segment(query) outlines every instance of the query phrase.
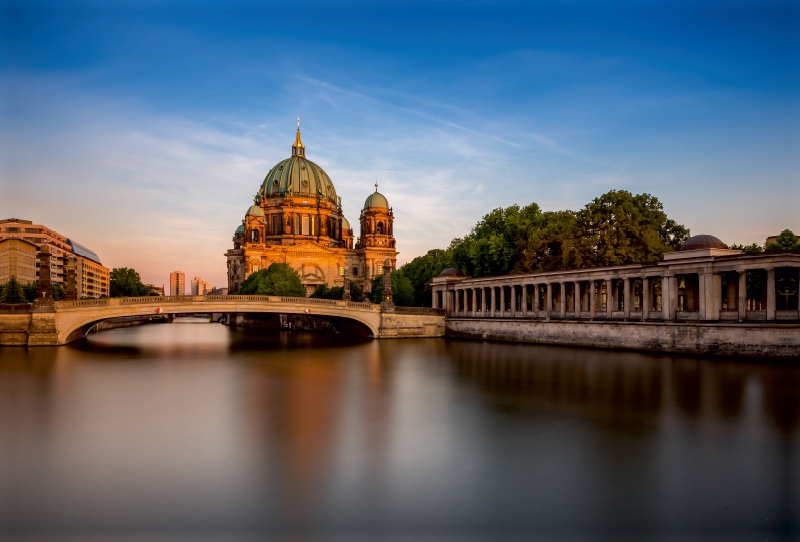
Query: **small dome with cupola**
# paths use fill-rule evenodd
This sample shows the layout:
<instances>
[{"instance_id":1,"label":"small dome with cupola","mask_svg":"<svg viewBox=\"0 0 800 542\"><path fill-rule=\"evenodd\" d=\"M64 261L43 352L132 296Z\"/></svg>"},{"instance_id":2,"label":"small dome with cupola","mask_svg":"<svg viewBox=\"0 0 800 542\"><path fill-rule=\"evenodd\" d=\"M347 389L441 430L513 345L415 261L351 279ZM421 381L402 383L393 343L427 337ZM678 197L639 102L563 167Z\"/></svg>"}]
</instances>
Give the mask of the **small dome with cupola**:
<instances>
[{"instance_id":1,"label":"small dome with cupola","mask_svg":"<svg viewBox=\"0 0 800 542\"><path fill-rule=\"evenodd\" d=\"M375 183L375 192L370 195L366 200L363 209L377 208L380 209L389 209L389 206L387 198L377 191L378 185L379 184Z\"/></svg>"},{"instance_id":2,"label":"small dome with cupola","mask_svg":"<svg viewBox=\"0 0 800 542\"><path fill-rule=\"evenodd\" d=\"M681 245L678 250L683 251L703 249L728 249L729 247L719 239L717 237L709 235L697 235L690 238L683 243Z\"/></svg>"},{"instance_id":3,"label":"small dome with cupola","mask_svg":"<svg viewBox=\"0 0 800 542\"><path fill-rule=\"evenodd\" d=\"M256 204L253 204L248 210L246 214L246 216L251 217L264 217L264 213L260 206Z\"/></svg>"}]
</instances>

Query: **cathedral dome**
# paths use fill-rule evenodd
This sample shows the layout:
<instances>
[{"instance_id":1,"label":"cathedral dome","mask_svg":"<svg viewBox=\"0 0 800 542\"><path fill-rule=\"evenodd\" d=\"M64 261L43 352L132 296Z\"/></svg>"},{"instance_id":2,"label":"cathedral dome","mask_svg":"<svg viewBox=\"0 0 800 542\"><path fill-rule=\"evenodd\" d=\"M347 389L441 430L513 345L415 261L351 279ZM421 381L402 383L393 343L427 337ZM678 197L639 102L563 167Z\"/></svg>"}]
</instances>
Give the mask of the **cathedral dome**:
<instances>
[{"instance_id":1,"label":"cathedral dome","mask_svg":"<svg viewBox=\"0 0 800 542\"><path fill-rule=\"evenodd\" d=\"M697 235L690 238L683 243L678 250L683 251L701 249L726 249L729 247L719 239L710 235Z\"/></svg>"},{"instance_id":2,"label":"cathedral dome","mask_svg":"<svg viewBox=\"0 0 800 542\"><path fill-rule=\"evenodd\" d=\"M246 216L257 217L264 217L264 213L262 209L256 204L253 204L248 210L246 214Z\"/></svg>"},{"instance_id":3,"label":"cathedral dome","mask_svg":"<svg viewBox=\"0 0 800 542\"><path fill-rule=\"evenodd\" d=\"M371 208L377 208L388 209L389 207L388 201L385 196L379 193L376 187L376 191L367 198L363 207L365 210Z\"/></svg>"},{"instance_id":4,"label":"cathedral dome","mask_svg":"<svg viewBox=\"0 0 800 542\"><path fill-rule=\"evenodd\" d=\"M240 225L236 228L235 233L236 234L244 234L245 232L244 226L242 225Z\"/></svg>"},{"instance_id":5,"label":"cathedral dome","mask_svg":"<svg viewBox=\"0 0 800 542\"><path fill-rule=\"evenodd\" d=\"M336 192L331 180L325 171L315 163L305 158L305 147L300 140L300 132L298 123L297 137L292 147L292 156L276 164L269 172L262 183L259 194L262 200L270 198L292 196L324 199L336 204L338 203Z\"/></svg>"},{"instance_id":6,"label":"cathedral dome","mask_svg":"<svg viewBox=\"0 0 800 542\"><path fill-rule=\"evenodd\" d=\"M343 216L342 217L342 224L341 228L343 232L344 231L351 229L351 227L348 220Z\"/></svg>"}]
</instances>

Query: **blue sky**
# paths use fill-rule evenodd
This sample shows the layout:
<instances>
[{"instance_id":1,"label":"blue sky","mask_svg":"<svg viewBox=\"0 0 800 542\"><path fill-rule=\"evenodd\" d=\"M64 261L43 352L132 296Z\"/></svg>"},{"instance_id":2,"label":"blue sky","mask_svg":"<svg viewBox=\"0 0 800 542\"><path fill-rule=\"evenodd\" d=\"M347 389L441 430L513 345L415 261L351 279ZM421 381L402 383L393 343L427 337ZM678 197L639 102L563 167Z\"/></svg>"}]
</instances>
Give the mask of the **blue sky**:
<instances>
[{"instance_id":1,"label":"blue sky","mask_svg":"<svg viewBox=\"0 0 800 542\"><path fill-rule=\"evenodd\" d=\"M697 233L710 233L729 243L759 242L787 227L800 232L800 111L798 107L800 11L794 2L648 2L646 8L634 2L312 2L271 4L259 2L6 2L2 4L0 87L2 93L0 214L42 222L98 252L106 265L135 267L147 282L166 283L173 268L223 286L230 238L269 168L290 154L295 118L301 116L308 157L326 169L343 199L346 217L355 225L360 207L376 180L394 208L401 263L465 234L481 216L495 207L536 202L546 210L577 209L611 188L652 193L662 201L668 214Z\"/></svg>"}]
</instances>

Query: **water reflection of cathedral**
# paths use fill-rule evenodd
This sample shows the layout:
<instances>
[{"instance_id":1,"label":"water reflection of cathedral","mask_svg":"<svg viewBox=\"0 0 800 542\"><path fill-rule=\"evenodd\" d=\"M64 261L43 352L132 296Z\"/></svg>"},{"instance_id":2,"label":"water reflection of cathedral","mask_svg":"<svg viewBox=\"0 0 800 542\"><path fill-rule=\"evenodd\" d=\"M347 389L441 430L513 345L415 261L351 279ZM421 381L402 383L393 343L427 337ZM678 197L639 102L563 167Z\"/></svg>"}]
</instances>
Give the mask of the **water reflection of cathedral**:
<instances>
[{"instance_id":1,"label":"water reflection of cathedral","mask_svg":"<svg viewBox=\"0 0 800 542\"><path fill-rule=\"evenodd\" d=\"M376 190L366 200L360 215L360 234L354 245L354 232L342 211L341 198L337 195L331 180L324 170L306 158L298 121L296 140L292 147L292 156L276 164L268 173L233 238L233 248L226 252L229 292L234 293L247 276L276 262L288 264L298 272L308 292L312 293L318 285L343 286L345 275L368 292L373 277L382 273L383 262L388 258L395 269L397 253L393 233L393 211L385 197Z\"/></svg>"}]
</instances>

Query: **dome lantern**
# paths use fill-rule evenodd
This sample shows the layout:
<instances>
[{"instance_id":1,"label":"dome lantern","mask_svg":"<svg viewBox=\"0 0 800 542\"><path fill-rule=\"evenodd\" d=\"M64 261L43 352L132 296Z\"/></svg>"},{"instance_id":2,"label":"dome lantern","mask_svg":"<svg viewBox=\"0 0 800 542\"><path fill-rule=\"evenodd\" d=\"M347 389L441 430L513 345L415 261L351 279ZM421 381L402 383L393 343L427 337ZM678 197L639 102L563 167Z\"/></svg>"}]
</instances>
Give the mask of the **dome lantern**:
<instances>
[{"instance_id":1,"label":"dome lantern","mask_svg":"<svg viewBox=\"0 0 800 542\"><path fill-rule=\"evenodd\" d=\"M297 125L296 140L292 147L292 156L295 157L295 156L305 158L305 148L301 140L300 125L300 117L297 120Z\"/></svg>"}]
</instances>

